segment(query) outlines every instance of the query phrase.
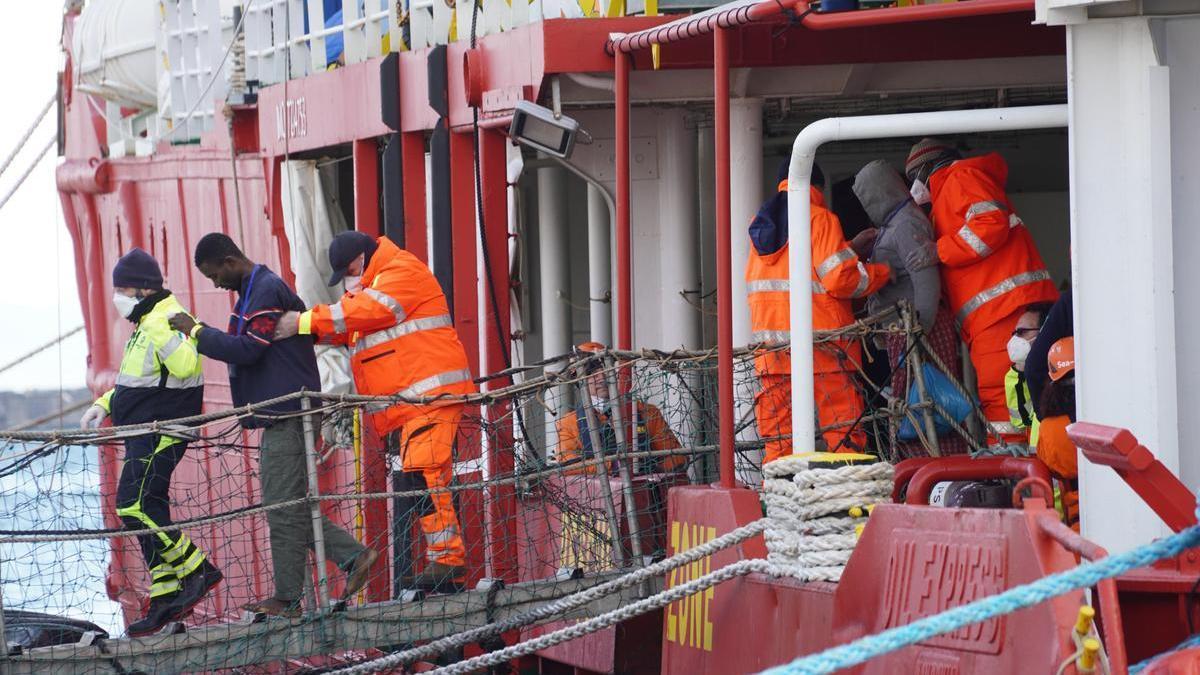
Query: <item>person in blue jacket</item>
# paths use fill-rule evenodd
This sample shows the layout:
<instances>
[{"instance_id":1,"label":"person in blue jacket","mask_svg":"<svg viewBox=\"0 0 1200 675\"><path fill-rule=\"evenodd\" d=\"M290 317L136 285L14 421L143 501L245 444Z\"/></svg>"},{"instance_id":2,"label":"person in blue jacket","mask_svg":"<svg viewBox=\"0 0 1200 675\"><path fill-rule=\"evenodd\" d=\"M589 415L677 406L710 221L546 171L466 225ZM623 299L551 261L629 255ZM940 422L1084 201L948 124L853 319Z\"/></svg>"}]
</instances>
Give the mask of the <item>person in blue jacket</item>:
<instances>
[{"instance_id":1,"label":"person in blue jacket","mask_svg":"<svg viewBox=\"0 0 1200 675\"><path fill-rule=\"evenodd\" d=\"M196 339L200 354L227 363L233 404L239 406L262 403L302 391L319 392L321 387L312 337L299 335L274 341L277 324L282 313L306 310L304 303L273 270L249 260L227 235L212 232L196 243L195 266L218 287L239 294L225 331L196 322L182 313L172 318L171 325ZM257 409L256 414L241 419L243 428L263 430L260 451L260 477L264 505L305 498L307 491L306 445L298 397ZM306 550L315 547L311 508L301 503L267 512L275 586L273 597L243 606L248 611L292 618L301 615L300 602L307 568ZM322 517L323 536L328 557L348 574L343 598L349 598L363 588L379 553L360 544L351 534ZM312 426L315 431L321 427L318 419Z\"/></svg>"}]
</instances>

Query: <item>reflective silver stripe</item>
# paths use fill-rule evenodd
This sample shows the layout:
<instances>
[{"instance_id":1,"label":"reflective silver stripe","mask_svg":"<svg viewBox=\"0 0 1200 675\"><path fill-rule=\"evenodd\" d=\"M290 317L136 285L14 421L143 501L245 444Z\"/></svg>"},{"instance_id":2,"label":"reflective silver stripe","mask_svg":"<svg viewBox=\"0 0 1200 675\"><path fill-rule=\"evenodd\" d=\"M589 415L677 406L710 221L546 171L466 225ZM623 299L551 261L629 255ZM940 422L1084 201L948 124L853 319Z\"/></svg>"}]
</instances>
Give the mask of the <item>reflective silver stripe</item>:
<instances>
[{"instance_id":1,"label":"reflective silver stripe","mask_svg":"<svg viewBox=\"0 0 1200 675\"><path fill-rule=\"evenodd\" d=\"M166 362L185 342L186 341L177 334L173 334L169 341L159 350L159 356L160 360Z\"/></svg>"},{"instance_id":2,"label":"reflective silver stripe","mask_svg":"<svg viewBox=\"0 0 1200 675\"><path fill-rule=\"evenodd\" d=\"M197 375L182 379L178 378L173 375L169 375L164 386L169 389L184 389L202 386L204 383L203 374L197 374Z\"/></svg>"},{"instance_id":3,"label":"reflective silver stripe","mask_svg":"<svg viewBox=\"0 0 1200 675\"><path fill-rule=\"evenodd\" d=\"M455 537L459 536L457 528L452 526L439 531L425 534L427 545L431 546L442 545L450 543Z\"/></svg>"},{"instance_id":4,"label":"reflective silver stripe","mask_svg":"<svg viewBox=\"0 0 1200 675\"><path fill-rule=\"evenodd\" d=\"M406 321L387 329L368 334L352 346L352 352L356 353L379 345L394 339L420 331L448 327L453 327L452 318L447 314Z\"/></svg>"},{"instance_id":5,"label":"reflective silver stripe","mask_svg":"<svg viewBox=\"0 0 1200 675\"><path fill-rule=\"evenodd\" d=\"M857 263L857 267L860 277L858 285L852 295L853 298L860 298L865 294L869 286L870 278L868 273L861 261Z\"/></svg>"},{"instance_id":6,"label":"reflective silver stripe","mask_svg":"<svg viewBox=\"0 0 1200 675\"><path fill-rule=\"evenodd\" d=\"M747 286L748 293L769 292L786 292L790 291L790 281L787 279L767 279L763 280L748 281Z\"/></svg>"},{"instance_id":7,"label":"reflective silver stripe","mask_svg":"<svg viewBox=\"0 0 1200 675\"><path fill-rule=\"evenodd\" d=\"M1046 270L1037 270L1019 274L1009 278L979 293L966 302L958 312L957 317L960 322L965 321L968 316L988 302L1021 286L1039 282L1051 280L1051 274Z\"/></svg>"},{"instance_id":8,"label":"reflective silver stripe","mask_svg":"<svg viewBox=\"0 0 1200 675\"><path fill-rule=\"evenodd\" d=\"M849 248L844 248L828 256L825 260L821 262L816 271L818 277L823 277L843 262L853 259L855 255L854 251Z\"/></svg>"},{"instance_id":9,"label":"reflective silver stripe","mask_svg":"<svg viewBox=\"0 0 1200 675\"><path fill-rule=\"evenodd\" d=\"M994 433L1001 434L1019 435L1023 433L1024 430L1011 423L1003 422L990 421L989 425Z\"/></svg>"},{"instance_id":10,"label":"reflective silver stripe","mask_svg":"<svg viewBox=\"0 0 1200 675\"><path fill-rule=\"evenodd\" d=\"M826 290L824 286L819 281L813 280L811 286L811 290L813 294L826 294Z\"/></svg>"},{"instance_id":11,"label":"reflective silver stripe","mask_svg":"<svg viewBox=\"0 0 1200 675\"><path fill-rule=\"evenodd\" d=\"M343 308L340 302L330 305L330 312L334 327L335 332L339 334L343 334L347 332L345 321L345 317Z\"/></svg>"},{"instance_id":12,"label":"reflective silver stripe","mask_svg":"<svg viewBox=\"0 0 1200 675\"><path fill-rule=\"evenodd\" d=\"M980 257L987 257L994 251L967 225L963 225L957 233L960 238Z\"/></svg>"},{"instance_id":13,"label":"reflective silver stripe","mask_svg":"<svg viewBox=\"0 0 1200 675\"><path fill-rule=\"evenodd\" d=\"M156 354L148 335L146 338L148 347L145 351L141 368L141 375L148 376L153 374L156 382L158 375L158 369L156 361Z\"/></svg>"},{"instance_id":14,"label":"reflective silver stripe","mask_svg":"<svg viewBox=\"0 0 1200 675\"><path fill-rule=\"evenodd\" d=\"M974 203L968 208L965 218L966 222L960 229L957 234L965 243L981 257L986 257L994 252L969 226L969 222L976 216L996 211L1004 211L1008 208L1001 203L994 201L983 201ZM1014 213L1009 212L1009 225L1010 229L1023 225L1023 221Z\"/></svg>"},{"instance_id":15,"label":"reflective silver stripe","mask_svg":"<svg viewBox=\"0 0 1200 675\"><path fill-rule=\"evenodd\" d=\"M399 393L398 396L409 398L419 397L434 389L465 381L469 381L472 377L468 369L443 372L419 381Z\"/></svg>"},{"instance_id":16,"label":"reflective silver stripe","mask_svg":"<svg viewBox=\"0 0 1200 675\"><path fill-rule=\"evenodd\" d=\"M406 317L406 313L399 303L393 298L373 288L365 288L362 292L387 308L392 312L395 318L398 323L404 321Z\"/></svg>"},{"instance_id":17,"label":"reflective silver stripe","mask_svg":"<svg viewBox=\"0 0 1200 675\"><path fill-rule=\"evenodd\" d=\"M995 201L980 201L972 204L967 210L965 216L965 221L968 223L976 216L995 211L1002 211L1008 209L1002 204Z\"/></svg>"},{"instance_id":18,"label":"reflective silver stripe","mask_svg":"<svg viewBox=\"0 0 1200 675\"><path fill-rule=\"evenodd\" d=\"M407 388L392 395L401 398L418 398L436 388L465 381L470 381L471 377L469 370L463 369L461 370L449 371L428 377L415 383ZM371 412L379 412L395 405L407 405L401 401L396 403L384 401L366 404L367 410Z\"/></svg>"},{"instance_id":19,"label":"reflective silver stripe","mask_svg":"<svg viewBox=\"0 0 1200 675\"><path fill-rule=\"evenodd\" d=\"M160 380L160 375L132 375L124 373L118 373L116 380L116 384L120 386L130 387L147 388L157 387Z\"/></svg>"},{"instance_id":20,"label":"reflective silver stripe","mask_svg":"<svg viewBox=\"0 0 1200 675\"><path fill-rule=\"evenodd\" d=\"M786 343L790 341L790 331L773 330L752 331L751 338L752 342L762 344Z\"/></svg>"}]
</instances>

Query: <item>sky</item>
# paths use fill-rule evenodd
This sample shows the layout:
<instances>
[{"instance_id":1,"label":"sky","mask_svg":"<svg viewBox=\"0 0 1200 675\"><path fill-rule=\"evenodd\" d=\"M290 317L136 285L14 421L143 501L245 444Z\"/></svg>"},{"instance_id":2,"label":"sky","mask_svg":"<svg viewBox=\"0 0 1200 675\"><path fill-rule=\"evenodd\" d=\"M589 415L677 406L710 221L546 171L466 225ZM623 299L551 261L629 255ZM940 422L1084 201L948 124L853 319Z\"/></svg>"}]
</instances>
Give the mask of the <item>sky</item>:
<instances>
[{"instance_id":1,"label":"sky","mask_svg":"<svg viewBox=\"0 0 1200 675\"><path fill-rule=\"evenodd\" d=\"M83 322L76 286L72 241L65 227L55 185L56 157L53 150L39 164L20 189L0 211L0 277L3 281L0 300L0 368ZM0 163L6 158L50 96L54 95L59 64L62 1L44 0L22 4L21 20L0 22L0 42L11 56L0 77L5 95L0 111ZM82 332L67 339L57 348L49 349L0 374L0 391L83 387L86 376L87 343ZM56 132L53 108L14 162L0 176L0 195L6 194L37 153Z\"/></svg>"}]
</instances>

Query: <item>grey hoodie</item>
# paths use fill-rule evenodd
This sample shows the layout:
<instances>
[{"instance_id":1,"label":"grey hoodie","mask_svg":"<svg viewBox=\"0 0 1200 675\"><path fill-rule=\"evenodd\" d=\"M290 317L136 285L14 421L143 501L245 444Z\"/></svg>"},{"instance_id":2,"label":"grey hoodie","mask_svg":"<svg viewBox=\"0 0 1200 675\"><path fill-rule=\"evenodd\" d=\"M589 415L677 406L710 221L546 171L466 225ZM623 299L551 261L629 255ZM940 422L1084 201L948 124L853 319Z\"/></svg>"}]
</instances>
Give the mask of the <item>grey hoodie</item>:
<instances>
[{"instance_id":1,"label":"grey hoodie","mask_svg":"<svg viewBox=\"0 0 1200 675\"><path fill-rule=\"evenodd\" d=\"M863 167L854 178L853 190L874 225L880 229L870 262L889 264L892 271L891 282L868 298L867 307L871 314L884 310L902 299L908 300L916 310L919 322L926 331L930 330L937 314L941 291L936 248L931 224L924 212L913 202L902 178L885 160L875 160Z\"/></svg>"}]
</instances>

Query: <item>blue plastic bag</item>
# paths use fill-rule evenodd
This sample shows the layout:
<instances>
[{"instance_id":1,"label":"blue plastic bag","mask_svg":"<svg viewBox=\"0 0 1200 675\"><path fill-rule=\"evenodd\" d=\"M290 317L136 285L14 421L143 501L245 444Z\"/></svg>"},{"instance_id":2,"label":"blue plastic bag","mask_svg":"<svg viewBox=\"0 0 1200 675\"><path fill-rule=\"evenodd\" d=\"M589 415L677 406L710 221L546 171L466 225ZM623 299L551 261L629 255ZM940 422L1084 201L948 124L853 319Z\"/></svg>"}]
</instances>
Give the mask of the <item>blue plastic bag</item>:
<instances>
[{"instance_id":1,"label":"blue plastic bag","mask_svg":"<svg viewBox=\"0 0 1200 675\"><path fill-rule=\"evenodd\" d=\"M939 406L960 426L972 411L973 403L962 395L948 378L938 369L930 363L924 363L922 368L927 396ZM901 423L898 433L898 439L904 441L918 440L918 435L907 415ZM934 411L935 430L940 437L952 431L950 424L939 412ZM909 386L907 400L910 407L921 403L914 377ZM920 420L923 416L923 411L914 410L913 414Z\"/></svg>"}]
</instances>

